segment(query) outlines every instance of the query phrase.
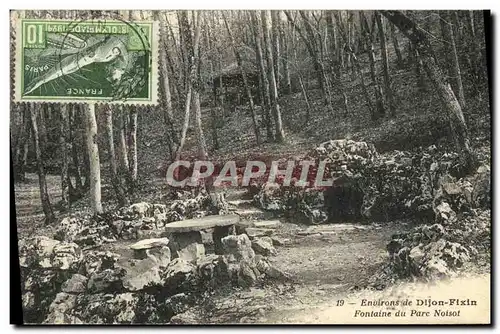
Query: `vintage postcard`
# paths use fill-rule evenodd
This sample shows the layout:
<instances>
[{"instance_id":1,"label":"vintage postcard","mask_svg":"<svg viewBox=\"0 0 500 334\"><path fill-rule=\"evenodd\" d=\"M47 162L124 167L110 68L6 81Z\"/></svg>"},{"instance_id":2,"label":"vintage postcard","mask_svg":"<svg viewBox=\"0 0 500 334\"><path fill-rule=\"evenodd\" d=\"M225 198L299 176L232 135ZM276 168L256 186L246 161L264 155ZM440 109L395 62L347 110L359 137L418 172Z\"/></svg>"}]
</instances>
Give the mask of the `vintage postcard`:
<instances>
[{"instance_id":1,"label":"vintage postcard","mask_svg":"<svg viewBox=\"0 0 500 334\"><path fill-rule=\"evenodd\" d=\"M11 243L11 260L15 267L11 284L11 324L131 324L154 325L251 324L406 324L491 324L491 173L490 18L488 11L450 10L133 10L12 10L10 14L11 94L10 109L11 187L16 210L11 212L11 232L18 243Z\"/></svg>"}]
</instances>

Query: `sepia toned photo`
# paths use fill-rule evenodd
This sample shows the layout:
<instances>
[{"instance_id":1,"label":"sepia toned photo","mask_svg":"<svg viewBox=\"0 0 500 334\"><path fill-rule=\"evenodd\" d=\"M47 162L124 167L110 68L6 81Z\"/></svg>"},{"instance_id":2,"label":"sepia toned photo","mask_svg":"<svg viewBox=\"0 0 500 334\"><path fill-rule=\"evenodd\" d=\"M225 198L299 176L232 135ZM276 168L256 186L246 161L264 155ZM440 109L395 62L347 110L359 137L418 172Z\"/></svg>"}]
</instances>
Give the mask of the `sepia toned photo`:
<instances>
[{"instance_id":1,"label":"sepia toned photo","mask_svg":"<svg viewBox=\"0 0 500 334\"><path fill-rule=\"evenodd\" d=\"M11 324L91 325L364 324L491 324L491 60L491 12L475 10L116 10L10 10L10 130L11 202L11 269Z\"/></svg>"}]
</instances>

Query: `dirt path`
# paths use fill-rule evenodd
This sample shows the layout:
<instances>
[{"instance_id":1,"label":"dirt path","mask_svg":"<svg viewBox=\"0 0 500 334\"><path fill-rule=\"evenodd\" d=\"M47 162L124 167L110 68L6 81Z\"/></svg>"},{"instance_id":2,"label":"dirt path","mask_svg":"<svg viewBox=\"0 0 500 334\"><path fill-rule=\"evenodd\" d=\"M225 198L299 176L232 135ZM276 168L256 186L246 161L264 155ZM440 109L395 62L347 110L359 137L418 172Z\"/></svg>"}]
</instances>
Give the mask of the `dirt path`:
<instances>
[{"instance_id":1,"label":"dirt path","mask_svg":"<svg viewBox=\"0 0 500 334\"><path fill-rule=\"evenodd\" d=\"M363 225L359 224L329 224L317 226L309 226L286 223L275 234L288 241L284 246L278 246L276 255L269 258L270 262L277 268L292 275L292 281L267 284L238 291L230 291L213 296L210 304L196 310L197 316L210 315L203 321L209 323L282 323L293 322L302 314L309 314L331 306L339 297L351 294L367 285L369 279L386 259L387 253L385 246L393 233L411 228L407 223L400 223Z\"/></svg>"}]
</instances>

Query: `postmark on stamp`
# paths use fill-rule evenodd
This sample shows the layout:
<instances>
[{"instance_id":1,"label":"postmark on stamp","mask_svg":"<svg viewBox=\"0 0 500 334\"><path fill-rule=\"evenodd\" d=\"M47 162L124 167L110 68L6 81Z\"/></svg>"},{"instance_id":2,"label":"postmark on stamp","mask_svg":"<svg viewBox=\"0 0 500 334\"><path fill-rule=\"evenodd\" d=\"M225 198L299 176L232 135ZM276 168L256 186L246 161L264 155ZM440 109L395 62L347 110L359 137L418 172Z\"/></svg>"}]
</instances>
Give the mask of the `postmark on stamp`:
<instances>
[{"instance_id":1,"label":"postmark on stamp","mask_svg":"<svg viewBox=\"0 0 500 334\"><path fill-rule=\"evenodd\" d=\"M84 20L19 19L16 23L16 43L15 100L19 102L64 102L150 104L158 104L158 39L157 28L154 22L128 22L120 20L96 19Z\"/></svg>"}]
</instances>

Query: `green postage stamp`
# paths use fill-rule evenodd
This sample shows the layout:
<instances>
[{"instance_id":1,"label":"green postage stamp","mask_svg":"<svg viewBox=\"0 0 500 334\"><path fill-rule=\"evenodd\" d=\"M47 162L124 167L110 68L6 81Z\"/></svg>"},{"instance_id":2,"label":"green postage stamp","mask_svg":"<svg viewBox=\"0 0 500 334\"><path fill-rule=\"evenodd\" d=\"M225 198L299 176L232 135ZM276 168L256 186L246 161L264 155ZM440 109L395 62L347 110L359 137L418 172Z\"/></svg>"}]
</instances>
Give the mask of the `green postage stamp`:
<instances>
[{"instance_id":1,"label":"green postage stamp","mask_svg":"<svg viewBox=\"0 0 500 334\"><path fill-rule=\"evenodd\" d=\"M158 104L158 30L154 22L131 22L103 19L79 20L25 19L19 18L15 24L16 49L15 58L15 102L61 102L151 104Z\"/></svg>"}]
</instances>

